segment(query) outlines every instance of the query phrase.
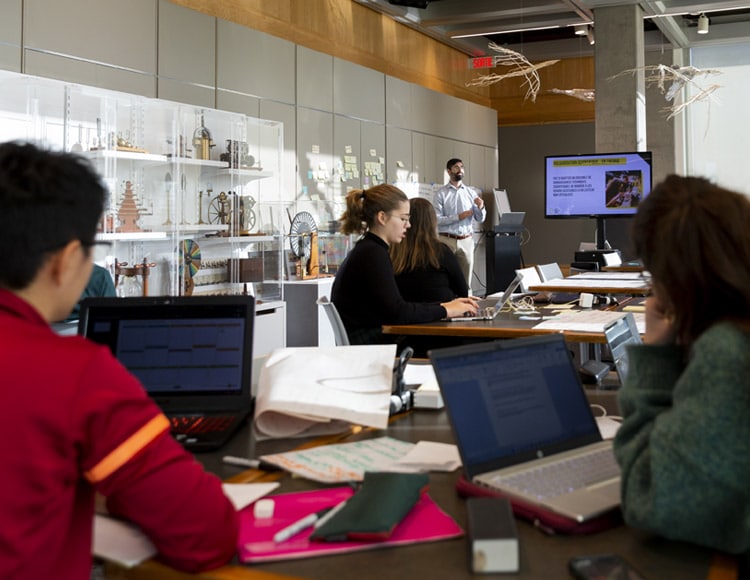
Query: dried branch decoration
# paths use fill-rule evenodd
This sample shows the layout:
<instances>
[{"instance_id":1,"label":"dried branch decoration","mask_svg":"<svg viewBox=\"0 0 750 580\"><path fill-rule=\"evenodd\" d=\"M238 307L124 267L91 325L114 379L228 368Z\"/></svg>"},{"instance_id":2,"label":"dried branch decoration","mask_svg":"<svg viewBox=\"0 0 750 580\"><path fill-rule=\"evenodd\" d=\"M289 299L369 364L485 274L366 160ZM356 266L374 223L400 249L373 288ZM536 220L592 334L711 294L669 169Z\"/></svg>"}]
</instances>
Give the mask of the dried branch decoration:
<instances>
[{"instance_id":1,"label":"dried branch decoration","mask_svg":"<svg viewBox=\"0 0 750 580\"><path fill-rule=\"evenodd\" d=\"M580 100L588 102L595 102L595 89L572 88L574 89L560 89L554 88L547 91L552 93L564 95L579 99Z\"/></svg>"},{"instance_id":2,"label":"dried branch decoration","mask_svg":"<svg viewBox=\"0 0 750 580\"><path fill-rule=\"evenodd\" d=\"M629 69L608 78L608 81L627 74L634 74L640 70L644 70L646 86L652 86L656 85L664 96L666 101L674 104L667 106L664 110L669 113L667 119L671 119L693 103L711 99L714 92L722 86L715 84L703 87L694 80L695 77L722 74L720 70L710 69L703 70L692 66L671 66L661 64L641 67L636 69ZM697 91L694 96L678 104L675 99L680 90L689 85ZM667 83L671 83L668 88Z\"/></svg>"},{"instance_id":3,"label":"dried branch decoration","mask_svg":"<svg viewBox=\"0 0 750 580\"><path fill-rule=\"evenodd\" d=\"M494 73L480 76L466 84L466 86L487 86L508 78L523 76L525 80L522 84L527 86L525 98L535 101L540 88L540 80L537 70L555 64L559 60L548 60L534 65L521 54L491 42L487 47L500 54L495 59L495 67L502 66L512 70L503 74Z\"/></svg>"}]
</instances>

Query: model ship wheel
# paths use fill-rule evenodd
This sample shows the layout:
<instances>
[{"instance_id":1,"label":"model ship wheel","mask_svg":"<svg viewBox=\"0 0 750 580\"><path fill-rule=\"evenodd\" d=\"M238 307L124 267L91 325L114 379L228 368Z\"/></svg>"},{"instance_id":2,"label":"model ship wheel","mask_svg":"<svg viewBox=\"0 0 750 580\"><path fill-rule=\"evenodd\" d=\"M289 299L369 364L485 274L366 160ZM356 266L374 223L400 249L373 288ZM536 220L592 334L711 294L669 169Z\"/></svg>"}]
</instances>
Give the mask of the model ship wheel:
<instances>
[{"instance_id":1,"label":"model ship wheel","mask_svg":"<svg viewBox=\"0 0 750 580\"><path fill-rule=\"evenodd\" d=\"M290 240L291 250L294 255L299 258L309 258L311 251L312 234L317 232L317 227L314 217L309 212L303 211L296 214L292 221L290 231Z\"/></svg>"},{"instance_id":2,"label":"model ship wheel","mask_svg":"<svg viewBox=\"0 0 750 580\"><path fill-rule=\"evenodd\" d=\"M227 193L222 192L209 202L208 211L208 217L209 223L214 224L226 225L230 223L231 205L231 201Z\"/></svg>"}]
</instances>

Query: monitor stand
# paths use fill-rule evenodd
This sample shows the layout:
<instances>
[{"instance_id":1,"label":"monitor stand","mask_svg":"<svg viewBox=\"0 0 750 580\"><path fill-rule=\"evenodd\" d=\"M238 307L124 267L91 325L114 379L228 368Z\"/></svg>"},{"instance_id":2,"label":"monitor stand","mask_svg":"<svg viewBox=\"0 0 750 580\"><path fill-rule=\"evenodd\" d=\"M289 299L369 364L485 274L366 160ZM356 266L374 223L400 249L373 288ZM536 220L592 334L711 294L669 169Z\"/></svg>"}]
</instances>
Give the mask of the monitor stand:
<instances>
[{"instance_id":1,"label":"monitor stand","mask_svg":"<svg viewBox=\"0 0 750 580\"><path fill-rule=\"evenodd\" d=\"M611 249L610 245L606 238L606 223L605 218L601 217L596 217L596 246L597 250Z\"/></svg>"}]
</instances>

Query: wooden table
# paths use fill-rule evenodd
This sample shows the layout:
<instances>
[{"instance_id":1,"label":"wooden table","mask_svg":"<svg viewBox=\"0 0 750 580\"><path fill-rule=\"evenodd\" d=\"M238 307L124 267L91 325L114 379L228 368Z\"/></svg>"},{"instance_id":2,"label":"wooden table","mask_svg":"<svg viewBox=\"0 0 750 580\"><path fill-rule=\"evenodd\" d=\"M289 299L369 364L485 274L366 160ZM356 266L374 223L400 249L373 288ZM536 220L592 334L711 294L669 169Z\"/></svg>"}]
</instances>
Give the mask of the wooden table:
<instances>
[{"instance_id":1,"label":"wooden table","mask_svg":"<svg viewBox=\"0 0 750 580\"><path fill-rule=\"evenodd\" d=\"M498 339L515 338L556 333L562 332L568 342L601 344L606 343L605 334L596 332L564 331L533 328L543 320L540 316L533 318L510 313L501 313L492 320L484 321L441 321L429 323L411 324L393 324L383 325L382 330L384 334L417 336L454 337L473 339Z\"/></svg>"},{"instance_id":2,"label":"wooden table","mask_svg":"<svg viewBox=\"0 0 750 580\"><path fill-rule=\"evenodd\" d=\"M529 287L529 291L575 293L586 292L596 294L614 294L634 296L644 296L649 294L651 290L650 279L642 276L639 272L586 272L560 279L550 280L541 284L536 284Z\"/></svg>"},{"instance_id":3,"label":"wooden table","mask_svg":"<svg viewBox=\"0 0 750 580\"><path fill-rule=\"evenodd\" d=\"M645 267L641 264L630 264L624 263L617 266L603 266L600 271L609 272L643 272Z\"/></svg>"},{"instance_id":4,"label":"wooden table","mask_svg":"<svg viewBox=\"0 0 750 580\"><path fill-rule=\"evenodd\" d=\"M409 578L422 578L432 580L458 580L476 578L468 570L466 537L446 541L340 555L244 566L236 562L214 571L194 576L179 573L152 560L130 570L108 564L105 570L107 578L160 579L196 578L230 580L280 580L284 578L382 580ZM735 577L715 575L725 569L731 572L737 564L732 558L716 555L710 550L663 539L623 526L588 536L548 536L528 522L518 520L520 551L520 572L516 574L481 575L483 578L522 579L568 578L567 560L575 555L614 552L631 562L649 579L678 578L682 580ZM237 482L280 480L282 484L279 493L319 488L318 484L279 473L268 473L223 465L220 458L225 454L250 457L295 448L301 444L312 445L322 441L278 440L255 443L247 426L220 451L195 455L206 467L226 480ZM417 410L395 418L386 431L373 430L333 437L331 442L386 435L410 442L425 440L453 443L452 433L445 411ZM457 495L455 487L459 471L451 473L430 473L430 494L436 503L466 529L465 500Z\"/></svg>"}]
</instances>

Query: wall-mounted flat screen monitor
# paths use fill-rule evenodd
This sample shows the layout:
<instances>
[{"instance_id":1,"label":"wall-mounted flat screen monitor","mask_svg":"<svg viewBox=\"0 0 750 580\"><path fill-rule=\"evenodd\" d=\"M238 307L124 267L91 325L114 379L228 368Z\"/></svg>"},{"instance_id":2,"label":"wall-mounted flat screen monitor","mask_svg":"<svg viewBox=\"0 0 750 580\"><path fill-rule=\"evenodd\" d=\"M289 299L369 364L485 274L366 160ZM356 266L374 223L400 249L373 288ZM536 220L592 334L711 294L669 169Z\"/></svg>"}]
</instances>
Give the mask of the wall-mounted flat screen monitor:
<instances>
[{"instance_id":1,"label":"wall-mounted flat screen monitor","mask_svg":"<svg viewBox=\"0 0 750 580\"><path fill-rule=\"evenodd\" d=\"M652 182L652 152L625 152L618 153L546 156L545 161L545 218L567 218L588 217L605 218L633 215L637 212L638 204L651 192Z\"/></svg>"}]
</instances>

